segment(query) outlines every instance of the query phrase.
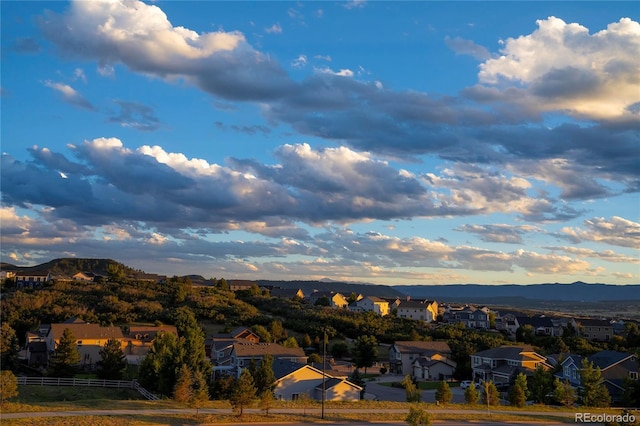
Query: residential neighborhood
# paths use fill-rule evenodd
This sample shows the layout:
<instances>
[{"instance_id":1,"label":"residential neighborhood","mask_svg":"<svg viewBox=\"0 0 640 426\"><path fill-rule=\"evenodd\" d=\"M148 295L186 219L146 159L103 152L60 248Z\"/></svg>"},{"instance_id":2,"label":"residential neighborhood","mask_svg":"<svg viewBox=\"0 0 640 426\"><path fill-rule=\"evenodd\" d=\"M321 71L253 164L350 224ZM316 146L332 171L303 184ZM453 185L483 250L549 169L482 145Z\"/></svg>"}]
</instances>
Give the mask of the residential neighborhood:
<instances>
[{"instance_id":1,"label":"residential neighborhood","mask_svg":"<svg viewBox=\"0 0 640 426\"><path fill-rule=\"evenodd\" d=\"M634 346L640 339L636 322L628 319L581 317L470 304L369 294L260 285L257 281L226 281L222 279L195 286L186 279L137 273L115 287L123 296L106 298L104 307L122 309L124 299L132 306L153 307L152 298L142 304L125 295L142 291L160 301L183 301L166 311L169 315L146 316L147 322L123 322L106 324L78 315L69 316L62 321L48 323L40 316L38 325L25 330L17 360L24 365L28 374L50 375L59 361L59 352L70 334L78 356L73 369L84 374L95 374L104 370L103 357L109 344L119 352L131 378L141 375L142 383L152 391L171 396L171 384L142 380L151 366L168 361L155 360L166 348L182 345L201 354L199 364L211 388L211 397L223 397L226 384L241 381L247 372L258 375L266 367L273 372L272 393L276 400L354 401L390 397L376 385L360 378L364 371L376 378L374 382L399 384L407 378L421 386L445 382L461 393L465 387L491 383L499 390L503 403L508 403L509 392L522 376L533 385L541 373L569 385L578 396L582 393L585 362L599 370L610 404L628 404L631 389L638 383L637 352L616 349ZM14 274L14 292L36 298L52 289L72 289L89 294L114 280L104 273L78 272L65 278L51 279L52 274ZM378 331L386 328L402 338L390 339ZM32 283L28 286L18 283L18 278ZM466 339L469 346L460 346L461 339ZM211 315L198 318L197 312ZM549 403L547 396L538 402ZM354 331L349 324L359 324Z\"/></svg>"}]
</instances>

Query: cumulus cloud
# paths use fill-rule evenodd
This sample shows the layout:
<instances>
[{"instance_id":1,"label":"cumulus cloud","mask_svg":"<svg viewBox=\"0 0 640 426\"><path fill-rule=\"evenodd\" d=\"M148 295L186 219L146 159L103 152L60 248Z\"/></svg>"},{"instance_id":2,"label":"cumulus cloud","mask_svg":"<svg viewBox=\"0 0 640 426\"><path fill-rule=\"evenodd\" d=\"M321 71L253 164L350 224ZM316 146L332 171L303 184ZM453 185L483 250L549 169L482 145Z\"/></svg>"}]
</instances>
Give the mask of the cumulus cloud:
<instances>
[{"instance_id":1,"label":"cumulus cloud","mask_svg":"<svg viewBox=\"0 0 640 426\"><path fill-rule=\"evenodd\" d=\"M571 227L565 227L561 229L560 237L567 239L575 243L586 241L602 242L612 245L626 247L637 248L640 237L640 223L625 219L616 215L608 219L601 217L584 220L584 229Z\"/></svg>"},{"instance_id":2,"label":"cumulus cloud","mask_svg":"<svg viewBox=\"0 0 640 426\"><path fill-rule=\"evenodd\" d=\"M640 65L637 59L640 54L640 24L628 18L609 24L606 29L590 34L587 28L577 23L567 23L560 19L552 16L547 19L537 20L538 28L532 34L506 39L498 57L489 59L480 66L479 78L481 83L489 85L511 85L524 87L523 102L534 103L539 109L547 111L566 111L576 116L598 119L630 119L633 115L627 107L640 101L640 94L637 89L640 79Z\"/></svg>"},{"instance_id":3,"label":"cumulus cloud","mask_svg":"<svg viewBox=\"0 0 640 426\"><path fill-rule=\"evenodd\" d=\"M95 110L95 107L85 98L78 92L70 86L66 84L50 81L48 80L44 82L44 85L58 92L62 97L64 101L73 105L89 110Z\"/></svg>"}]
</instances>

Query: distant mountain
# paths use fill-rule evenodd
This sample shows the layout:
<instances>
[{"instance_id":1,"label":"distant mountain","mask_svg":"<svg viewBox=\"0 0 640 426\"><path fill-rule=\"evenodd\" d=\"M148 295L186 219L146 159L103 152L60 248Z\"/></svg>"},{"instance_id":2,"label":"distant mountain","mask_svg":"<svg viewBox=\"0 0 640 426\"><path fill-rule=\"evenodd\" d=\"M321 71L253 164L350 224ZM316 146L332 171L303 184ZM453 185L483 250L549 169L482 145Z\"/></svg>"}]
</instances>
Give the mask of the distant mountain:
<instances>
[{"instance_id":1,"label":"distant mountain","mask_svg":"<svg viewBox=\"0 0 640 426\"><path fill-rule=\"evenodd\" d=\"M294 289L298 288L302 290L305 295L311 294L314 290L323 291L333 291L341 293L347 297L353 292L367 296L374 296L388 298L402 298L406 297L398 288L384 285L379 285L359 283L332 281L283 281L257 280L258 286L273 286L290 289Z\"/></svg>"},{"instance_id":2,"label":"distant mountain","mask_svg":"<svg viewBox=\"0 0 640 426\"><path fill-rule=\"evenodd\" d=\"M515 298L538 300L573 301L595 302L605 301L640 300L640 285L625 285L589 284L582 282L576 282L571 284L561 284L557 283L526 285L485 285L473 284L451 285L419 285L393 286L399 292L417 299L425 298L458 302L496 303L499 300Z\"/></svg>"},{"instance_id":3,"label":"distant mountain","mask_svg":"<svg viewBox=\"0 0 640 426\"><path fill-rule=\"evenodd\" d=\"M2 270L13 271L49 272L54 276L58 275L63 276L71 276L79 272L91 272L98 275L108 275L108 269L109 265L114 264L119 265L126 275L132 275L140 272L121 263L111 259L77 258L63 258L53 260L49 262L34 266L18 266L6 263L2 263L0 266Z\"/></svg>"}]
</instances>

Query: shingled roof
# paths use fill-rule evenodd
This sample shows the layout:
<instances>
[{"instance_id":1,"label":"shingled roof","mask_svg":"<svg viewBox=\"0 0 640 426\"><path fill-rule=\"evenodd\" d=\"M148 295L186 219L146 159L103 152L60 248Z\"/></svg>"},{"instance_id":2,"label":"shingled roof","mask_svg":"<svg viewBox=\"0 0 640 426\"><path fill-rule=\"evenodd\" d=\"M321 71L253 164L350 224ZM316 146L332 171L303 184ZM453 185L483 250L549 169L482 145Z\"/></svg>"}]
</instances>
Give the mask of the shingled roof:
<instances>
[{"instance_id":1,"label":"shingled roof","mask_svg":"<svg viewBox=\"0 0 640 426\"><path fill-rule=\"evenodd\" d=\"M413 353L420 354L429 352L433 352L445 354L451 354L451 350L447 342L443 341L396 341L394 344L397 349L400 353Z\"/></svg>"}]
</instances>

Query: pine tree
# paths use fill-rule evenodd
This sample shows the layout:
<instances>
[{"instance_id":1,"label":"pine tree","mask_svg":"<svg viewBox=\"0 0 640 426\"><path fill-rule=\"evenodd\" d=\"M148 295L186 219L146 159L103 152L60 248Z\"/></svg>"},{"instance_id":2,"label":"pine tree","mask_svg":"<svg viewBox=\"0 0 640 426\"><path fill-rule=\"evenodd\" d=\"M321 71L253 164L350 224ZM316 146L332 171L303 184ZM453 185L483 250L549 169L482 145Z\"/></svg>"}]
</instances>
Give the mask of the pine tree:
<instances>
[{"instance_id":1,"label":"pine tree","mask_svg":"<svg viewBox=\"0 0 640 426\"><path fill-rule=\"evenodd\" d=\"M485 405L494 406L499 404L499 393L493 381L485 381L483 385L483 404Z\"/></svg>"},{"instance_id":2,"label":"pine tree","mask_svg":"<svg viewBox=\"0 0 640 426\"><path fill-rule=\"evenodd\" d=\"M0 328L0 365L4 369L10 369L15 365L19 351L19 343L14 329L10 327L9 323L6 321L2 321Z\"/></svg>"},{"instance_id":3,"label":"pine tree","mask_svg":"<svg viewBox=\"0 0 640 426\"><path fill-rule=\"evenodd\" d=\"M57 346L49 366L49 375L56 377L73 377L77 370L77 366L80 362L80 355L77 346L77 341L70 328L65 328Z\"/></svg>"},{"instance_id":4,"label":"pine tree","mask_svg":"<svg viewBox=\"0 0 640 426\"><path fill-rule=\"evenodd\" d=\"M435 398L438 403L443 404L447 404L451 402L453 395L451 390L447 382L443 380L439 385L436 391Z\"/></svg>"},{"instance_id":5,"label":"pine tree","mask_svg":"<svg viewBox=\"0 0 640 426\"><path fill-rule=\"evenodd\" d=\"M253 379L249 370L245 368L242 371L231 396L230 402L234 410L238 411L240 417L241 415L242 417L244 408L248 406L256 398L256 390Z\"/></svg>"},{"instance_id":6,"label":"pine tree","mask_svg":"<svg viewBox=\"0 0 640 426\"><path fill-rule=\"evenodd\" d=\"M272 392L276 381L275 375L273 369L273 365L274 359L272 355L267 354L260 364L255 370L255 374L253 374L254 382L258 395L261 395L265 392Z\"/></svg>"},{"instance_id":7,"label":"pine tree","mask_svg":"<svg viewBox=\"0 0 640 426\"><path fill-rule=\"evenodd\" d=\"M173 390L173 397L177 402L186 403L191 401L193 397L192 380L192 376L191 372L185 364L182 365L177 375L176 383Z\"/></svg>"},{"instance_id":8,"label":"pine tree","mask_svg":"<svg viewBox=\"0 0 640 426\"><path fill-rule=\"evenodd\" d=\"M120 341L116 339L109 339L103 348L99 352L101 358L97 363L97 374L98 378L103 379L120 380L127 365L127 362L124 354L122 350Z\"/></svg>"},{"instance_id":9,"label":"pine tree","mask_svg":"<svg viewBox=\"0 0 640 426\"><path fill-rule=\"evenodd\" d=\"M407 402L420 402L421 398L421 390L418 388L409 375L406 375L401 383L405 389L406 397Z\"/></svg>"},{"instance_id":10,"label":"pine tree","mask_svg":"<svg viewBox=\"0 0 640 426\"><path fill-rule=\"evenodd\" d=\"M468 404L473 405L477 403L478 399L478 394L474 385L472 384L466 388L464 393L465 401Z\"/></svg>"},{"instance_id":11,"label":"pine tree","mask_svg":"<svg viewBox=\"0 0 640 426\"><path fill-rule=\"evenodd\" d=\"M269 416L269 412L273 405L274 399L273 392L269 391L265 392L263 392L260 397L260 403L259 408L265 412L266 416Z\"/></svg>"},{"instance_id":12,"label":"pine tree","mask_svg":"<svg viewBox=\"0 0 640 426\"><path fill-rule=\"evenodd\" d=\"M537 402L542 403L546 402L546 397L553 389L553 379L551 373L545 369L542 365L539 365L534 372L529 382L529 386L532 399Z\"/></svg>"},{"instance_id":13,"label":"pine tree","mask_svg":"<svg viewBox=\"0 0 640 426\"><path fill-rule=\"evenodd\" d=\"M583 405L590 407L608 407L610 404L610 396L603 379L600 368L594 368L593 363L584 358L582 361L582 367L580 371L581 383L582 386L580 394Z\"/></svg>"},{"instance_id":14,"label":"pine tree","mask_svg":"<svg viewBox=\"0 0 640 426\"><path fill-rule=\"evenodd\" d=\"M527 398L527 380L524 374L520 373L516 378L515 384L511 388L509 395L509 400L512 405L521 408L525 406Z\"/></svg>"},{"instance_id":15,"label":"pine tree","mask_svg":"<svg viewBox=\"0 0 640 426\"><path fill-rule=\"evenodd\" d=\"M210 396L208 386L206 379L201 371L198 370L192 373L192 394L193 392L192 400L189 402L193 405L197 406L204 402L209 400Z\"/></svg>"},{"instance_id":16,"label":"pine tree","mask_svg":"<svg viewBox=\"0 0 640 426\"><path fill-rule=\"evenodd\" d=\"M565 406L570 407L574 405L576 399L575 392L568 380L566 380L563 382L556 378L555 377L554 384L553 394L555 400Z\"/></svg>"}]
</instances>

